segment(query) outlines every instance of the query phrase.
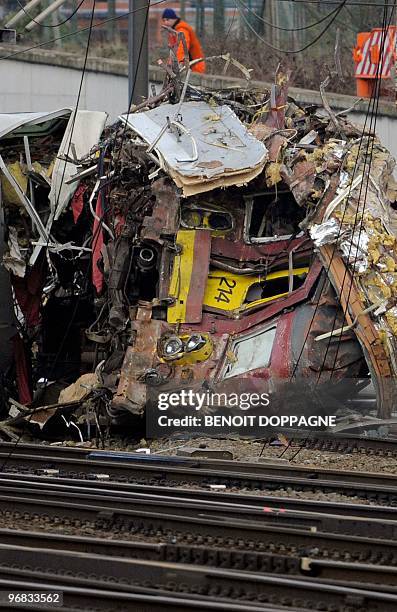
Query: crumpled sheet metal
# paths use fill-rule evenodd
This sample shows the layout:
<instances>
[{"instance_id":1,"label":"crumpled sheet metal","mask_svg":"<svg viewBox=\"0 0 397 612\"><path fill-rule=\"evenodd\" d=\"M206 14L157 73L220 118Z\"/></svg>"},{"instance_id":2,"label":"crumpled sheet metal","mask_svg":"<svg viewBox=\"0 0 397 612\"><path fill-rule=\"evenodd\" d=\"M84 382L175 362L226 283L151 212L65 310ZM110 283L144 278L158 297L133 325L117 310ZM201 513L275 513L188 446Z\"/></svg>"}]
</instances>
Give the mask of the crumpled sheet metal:
<instances>
[{"instance_id":1,"label":"crumpled sheet metal","mask_svg":"<svg viewBox=\"0 0 397 612\"><path fill-rule=\"evenodd\" d=\"M340 233L340 223L334 218L332 218L327 221L321 224L313 224L310 228L309 232L312 239L316 247L323 246L321 245L332 243L339 237Z\"/></svg>"},{"instance_id":2,"label":"crumpled sheet metal","mask_svg":"<svg viewBox=\"0 0 397 612\"><path fill-rule=\"evenodd\" d=\"M263 170L267 157L267 150L264 144L253 136L228 106L212 106L205 102L184 102L174 120L169 119L175 115L176 107L170 104L163 104L149 111L126 115L120 118L151 146L155 143L154 148L166 170L186 197L221 187L245 185L254 178Z\"/></svg>"},{"instance_id":3,"label":"crumpled sheet metal","mask_svg":"<svg viewBox=\"0 0 397 612\"><path fill-rule=\"evenodd\" d=\"M324 197L323 205L317 209L316 223L312 224L309 230L319 249L320 255L346 313L347 324L352 324L366 356L369 368L376 382L379 414L384 418L390 417L393 406L393 396L396 392L395 381L397 374L397 338L393 315L388 314L395 308L397 297L397 253L396 238L390 222L392 210L387 197L388 186L394 166L394 159L376 140L369 174L368 161L357 149L346 147L343 170L334 174L334 179L339 175L339 185L336 190L329 189L330 198ZM328 219L321 224L321 214ZM325 237L330 226L333 230Z\"/></svg>"},{"instance_id":4,"label":"crumpled sheet metal","mask_svg":"<svg viewBox=\"0 0 397 612\"><path fill-rule=\"evenodd\" d=\"M271 113L269 121L247 124L250 132L265 142L268 153L263 165L262 184L276 189L283 183L289 187L298 205L307 211L306 217L300 226L309 232L346 314L346 318L361 346L375 380L382 379L377 386L380 414L389 416L391 409L391 395L389 383L396 374L395 342L396 320L393 298L394 289L397 285L397 259L395 255L395 238L391 230L391 209L387 194L393 163L387 151L376 141L370 179L365 171L364 158L357 145L348 140L358 135L343 122L346 133L342 139L335 132L335 127L327 118L314 115L309 118L293 104L286 104L282 113ZM130 115L128 123L149 145L153 143L164 169L187 196L193 194L189 190L195 181L198 194L220 186L217 177L225 169L215 161L220 157L203 158L204 164L199 165L201 150L197 149L199 160L180 163L179 159L193 155L193 140L201 141L211 135L215 140L211 146L223 144L231 148L237 143L217 141L218 135L216 130L221 121L210 104L185 102L182 106L182 120L190 133L163 132L161 138L155 142L174 107L164 104L150 111ZM202 127L184 109L202 108L206 114L204 124L209 126L207 135L191 126ZM213 321L208 313L203 313L203 320L197 324L197 329L222 330L223 320ZM242 332L249 323L248 319L228 325L230 334L240 326ZM222 239L221 255L231 251L228 240ZM311 133L310 142L306 142L300 129L304 121L306 133ZM373 304L382 304L387 301L386 307L367 310ZM241 151L236 151L241 168ZM214 250L218 242L213 237L212 241ZM322 334L332 330L318 329ZM225 114L221 106L217 111ZM321 350L321 342L315 349ZM366 136L362 141L365 149ZM260 323L260 311L257 318Z\"/></svg>"},{"instance_id":5,"label":"crumpled sheet metal","mask_svg":"<svg viewBox=\"0 0 397 612\"><path fill-rule=\"evenodd\" d=\"M22 255L18 241L17 231L15 227L10 226L8 232L8 250L3 254L2 263L7 270L13 273L16 277L24 278L26 270L26 264L25 260Z\"/></svg>"},{"instance_id":6,"label":"crumpled sheet metal","mask_svg":"<svg viewBox=\"0 0 397 612\"><path fill-rule=\"evenodd\" d=\"M313 115L308 126L316 136L316 144L306 143L300 136L289 138L276 161L274 155L270 155L270 163L264 168L268 187L283 182L291 189L297 203L307 211L306 219L299 226L308 229L342 304L350 309L350 323L361 317L366 320L366 325L357 326L356 332L368 360L369 367L375 377L386 377L389 381L397 375L397 331L393 314L397 299L397 248L396 243L397 215L391 206L388 198L393 192L395 183L392 174L395 163L388 151L376 139L364 134L358 140L356 131L345 121L342 127L345 133L343 138L334 138L335 126L326 118ZM384 390L380 381L378 395L380 410L384 416L390 414L391 408L389 383ZM286 114L286 126L299 125L300 118L297 112L291 124L292 104ZM267 146L272 152L280 135L269 135L266 139ZM367 144L373 151L369 170L368 165ZM337 264L338 273L328 268ZM326 136L319 136L325 130Z\"/></svg>"},{"instance_id":7,"label":"crumpled sheet metal","mask_svg":"<svg viewBox=\"0 0 397 612\"><path fill-rule=\"evenodd\" d=\"M148 374L154 369L157 359L157 346L158 340L167 327L165 322L157 320L150 319L151 312L147 311L148 320L134 320L132 324L135 334L135 340L134 345L127 348L121 371L120 378L116 394L114 397L112 405L114 409L125 409L135 414L142 414L148 398L148 385L147 387Z\"/></svg>"},{"instance_id":8,"label":"crumpled sheet metal","mask_svg":"<svg viewBox=\"0 0 397 612\"><path fill-rule=\"evenodd\" d=\"M67 108L51 112L37 112L15 113L0 113L0 139L23 126L38 125L63 116L67 116L71 114L72 110L71 108Z\"/></svg>"},{"instance_id":9,"label":"crumpled sheet metal","mask_svg":"<svg viewBox=\"0 0 397 612\"><path fill-rule=\"evenodd\" d=\"M51 206L55 220L58 219L65 208L72 198L79 184L78 180L68 184L68 179L77 172L77 166L58 157L67 154L71 155L71 142L74 145L77 158L80 159L89 154L93 146L97 144L105 126L106 120L108 116L106 112L78 110L72 113L64 135L54 167L51 189L49 197Z\"/></svg>"}]
</instances>

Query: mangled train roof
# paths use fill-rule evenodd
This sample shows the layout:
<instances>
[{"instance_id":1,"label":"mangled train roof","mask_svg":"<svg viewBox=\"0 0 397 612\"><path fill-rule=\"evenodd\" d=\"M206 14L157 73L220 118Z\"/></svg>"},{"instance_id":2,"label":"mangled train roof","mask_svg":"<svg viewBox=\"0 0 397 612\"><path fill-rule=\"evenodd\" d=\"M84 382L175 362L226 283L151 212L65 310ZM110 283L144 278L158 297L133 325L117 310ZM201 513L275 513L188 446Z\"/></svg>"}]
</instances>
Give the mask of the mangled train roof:
<instances>
[{"instance_id":1,"label":"mangled train roof","mask_svg":"<svg viewBox=\"0 0 397 612\"><path fill-rule=\"evenodd\" d=\"M179 105L163 104L149 111L123 115L121 119L149 144L149 150L155 150L159 157L161 166L182 189L185 196L193 195L218 188L233 185L240 186L246 184L257 176L263 169L266 161L267 151L265 145L252 136L228 106L211 105L203 101L191 101Z\"/></svg>"}]
</instances>

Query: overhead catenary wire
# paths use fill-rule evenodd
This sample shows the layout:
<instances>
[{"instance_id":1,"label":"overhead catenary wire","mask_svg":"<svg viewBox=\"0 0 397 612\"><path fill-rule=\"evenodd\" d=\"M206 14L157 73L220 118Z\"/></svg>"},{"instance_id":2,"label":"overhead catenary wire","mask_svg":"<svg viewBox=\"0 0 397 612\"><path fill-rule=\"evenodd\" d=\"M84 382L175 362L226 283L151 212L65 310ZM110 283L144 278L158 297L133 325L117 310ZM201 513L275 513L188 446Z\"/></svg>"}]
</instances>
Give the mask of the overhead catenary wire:
<instances>
[{"instance_id":1,"label":"overhead catenary wire","mask_svg":"<svg viewBox=\"0 0 397 612\"><path fill-rule=\"evenodd\" d=\"M227 32L224 39L222 43L222 49L221 54L223 55L225 51L226 43L229 37L235 20L237 9L237 8L235 5L232 18L230 21Z\"/></svg>"},{"instance_id":2,"label":"overhead catenary wire","mask_svg":"<svg viewBox=\"0 0 397 612\"><path fill-rule=\"evenodd\" d=\"M383 66L384 46L384 42L386 38L387 26L387 9L385 6L382 25L382 31L380 47L381 49L381 56L377 68L375 83L369 105L369 107L372 105L370 116L369 132L372 133L374 120L376 126L376 120L379 101L380 87L379 67ZM371 167L374 136L369 136L367 139L364 158L364 163L363 178L365 175L365 171L368 162L367 183L362 213L364 215L366 203L366 196L368 188L370 171ZM364 177L360 184L359 192L352 231L352 235L347 258L349 260L353 244L356 227L358 220L360 204L364 183ZM332 334L335 329L338 314L336 311L333 321L331 332L324 355L323 362L318 375L318 382L325 367L326 360L333 338ZM344 312L345 319L349 304L349 300L353 284L354 268L355 263L352 268L351 282ZM347 276L347 265L345 268L340 291L342 294ZM349 202L350 192L346 200L344 213L345 215ZM372 137L372 145L371 154L367 163L367 161L371 139ZM356 162L359 159L360 151L359 147ZM339 347L342 337L342 333L339 338L338 347ZM335 368L338 350L334 360L334 366ZM343 215L341 225L342 225L344 217ZM368 119L368 114L366 120Z\"/></svg>"},{"instance_id":3,"label":"overhead catenary wire","mask_svg":"<svg viewBox=\"0 0 397 612\"><path fill-rule=\"evenodd\" d=\"M91 28L87 26L54 38L20 50L1 57L0 60L12 59L12 58L35 49L40 48L55 42L78 35L82 33L105 25L111 22L124 18L133 13L163 4L169 0L158 0L149 4L149 3L145 6L124 13L101 21L93 24Z\"/></svg>"},{"instance_id":4,"label":"overhead catenary wire","mask_svg":"<svg viewBox=\"0 0 397 612\"><path fill-rule=\"evenodd\" d=\"M247 11L253 15L258 20L273 29L289 32L295 32L307 30L319 25L334 15L335 12L339 10L339 4L329 13L318 20L307 25L299 27L287 28L277 25L267 20L262 16L255 12L251 7L246 4L241 0L238 0L239 4Z\"/></svg>"},{"instance_id":5,"label":"overhead catenary wire","mask_svg":"<svg viewBox=\"0 0 397 612\"><path fill-rule=\"evenodd\" d=\"M359 145L352 174L352 179L349 186L349 190L345 200L348 202L352 189L353 180L356 173L358 162L360 155L363 140L365 133L367 130L367 124L369 116L372 115L371 104L373 101L374 90L368 104L364 122L360 139L359 140ZM294 378L308 338L319 306L320 298L318 299L306 335L296 362L293 369L290 380ZM332 251L331 258L326 271L327 273L323 280L321 291L320 294L323 291L333 259L336 253L336 245L341 233L341 227L347 211L347 205L346 205L343 212L339 230L334 247Z\"/></svg>"},{"instance_id":6,"label":"overhead catenary wire","mask_svg":"<svg viewBox=\"0 0 397 612\"><path fill-rule=\"evenodd\" d=\"M394 1L388 22L384 24L380 44L381 53L377 69L374 87L375 93L374 113L371 118L370 131L373 135L369 137L367 143L366 156L364 160L364 168L365 168L369 147L370 148L367 173L363 172L366 180L363 209L359 215L359 207L364 180L360 186L360 190L350 244L347 258L349 261L354 242L354 235L356 231L356 226L361 215L354 258L352 265L352 271L349 288L346 300L346 305L344 311L344 319L345 321L354 281L354 273L359 254L359 247L361 235L364 228L364 214L367 201L375 139L375 133L378 115L382 71L385 58L385 43L388 29L390 26L396 6L396 0ZM346 324L342 323L342 332L338 339L338 343L331 372L331 379L335 368L341 344L343 331ZM346 268L342 284L342 290L343 290L345 279L347 276L347 270ZM385 14L388 10L385 6Z\"/></svg>"},{"instance_id":7,"label":"overhead catenary wire","mask_svg":"<svg viewBox=\"0 0 397 612\"><path fill-rule=\"evenodd\" d=\"M247 26L262 43L266 46L279 53L290 54L295 54L303 52L317 43L328 30L332 24L336 19L346 4L347 0L342 0L341 4L334 13L330 20L317 36L311 41L302 47L298 49L283 49L275 46L270 43L258 33L247 18L244 12L241 8L241 0L235 0L235 3L240 14L243 20Z\"/></svg>"},{"instance_id":8,"label":"overhead catenary wire","mask_svg":"<svg viewBox=\"0 0 397 612\"><path fill-rule=\"evenodd\" d=\"M370 170L372 162L372 157L374 141L375 137L372 132L372 121L376 124L380 92L380 85L383 61L384 47L384 40L381 44L381 57L377 67L375 84L368 107L363 130L352 176L353 178L358 164L358 160L360 156L360 150L367 120L368 120L370 106L373 102L373 107L371 111L371 116L369 133L364 160L364 171L368 152L370 139L372 135L372 144L369 162L366 190L365 192L363 209L361 215L361 230L363 226L364 214L368 189L370 178ZM382 30L385 39L387 29L390 25L393 14L396 7L396 0L394 0L393 7L390 16L388 25L387 20L388 5L384 7ZM358 198L356 211L349 250L348 259L349 260L357 221L359 216L359 211L363 182L363 180L360 185L360 192ZM350 185L349 194L347 198L338 234L332 253L331 260L328 267L329 270L336 251L338 240L341 230L342 225L347 209L353 180ZM355 260L353 264L349 290L344 311L344 319L345 319L349 303L350 296L354 280L354 271L358 255L358 248L356 248ZM316 385L318 384L324 367L327 355L332 339L332 333L331 333L320 370ZM332 368L330 378L332 378L333 372L340 368L336 368L336 364L338 353L342 339L342 333L338 339L338 344ZM304 442L289 460L293 462L304 446ZM347 267L346 265L340 292L342 293L347 273ZM336 312L334 318L332 332L334 330L338 312ZM309 333L314 320L313 316L308 332ZM289 447L290 443L287 448L282 452L281 457ZM320 299L320 297L315 307L317 309Z\"/></svg>"},{"instance_id":9,"label":"overhead catenary wire","mask_svg":"<svg viewBox=\"0 0 397 612\"><path fill-rule=\"evenodd\" d=\"M31 20L33 22L41 27L46 28L56 28L61 26L65 24L73 18L77 13L85 1L86 0L81 0L77 6L67 18L60 22L56 24L44 24L36 20L36 19L29 11L25 10L25 7L21 4L20 0L16 0L21 9Z\"/></svg>"}]
</instances>

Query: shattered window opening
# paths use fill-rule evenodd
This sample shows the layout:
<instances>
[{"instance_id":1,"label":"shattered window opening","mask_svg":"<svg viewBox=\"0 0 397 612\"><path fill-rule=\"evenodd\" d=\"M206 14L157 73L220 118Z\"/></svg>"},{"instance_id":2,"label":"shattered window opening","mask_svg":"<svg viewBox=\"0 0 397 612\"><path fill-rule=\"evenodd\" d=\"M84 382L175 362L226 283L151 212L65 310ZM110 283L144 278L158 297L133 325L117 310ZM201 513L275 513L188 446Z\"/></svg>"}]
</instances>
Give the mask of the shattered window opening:
<instances>
[{"instance_id":1,"label":"shattered window opening","mask_svg":"<svg viewBox=\"0 0 397 612\"><path fill-rule=\"evenodd\" d=\"M233 361L229 361L225 367L222 378L229 378L255 370L268 367L270 362L273 345L276 335L277 326L273 325L272 327L260 331L243 338L236 339L232 342L231 351L234 356Z\"/></svg>"},{"instance_id":2,"label":"shattered window opening","mask_svg":"<svg viewBox=\"0 0 397 612\"><path fill-rule=\"evenodd\" d=\"M263 243L283 239L288 239L300 233L299 223L305 218L305 211L299 207L290 191L281 189L267 192L261 192L245 197L246 203L246 241L254 243Z\"/></svg>"}]
</instances>

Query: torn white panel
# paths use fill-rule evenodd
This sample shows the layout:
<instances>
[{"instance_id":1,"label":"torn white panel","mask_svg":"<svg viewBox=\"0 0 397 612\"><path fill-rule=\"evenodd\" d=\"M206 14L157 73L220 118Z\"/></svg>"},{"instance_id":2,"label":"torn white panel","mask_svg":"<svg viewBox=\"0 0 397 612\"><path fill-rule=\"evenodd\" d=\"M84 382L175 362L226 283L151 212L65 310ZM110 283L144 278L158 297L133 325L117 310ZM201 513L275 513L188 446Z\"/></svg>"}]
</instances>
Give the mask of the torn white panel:
<instances>
[{"instance_id":1,"label":"torn white panel","mask_svg":"<svg viewBox=\"0 0 397 612\"><path fill-rule=\"evenodd\" d=\"M79 111L72 113L61 144L52 175L52 185L49 198L55 221L59 217L71 199L78 186L79 181L75 181L67 185L67 180L77 173L77 165L58 158L67 155L72 156L72 143L74 146L74 150L78 160L90 153L93 146L98 144L101 135L106 123L107 113L96 111Z\"/></svg>"},{"instance_id":2,"label":"torn white panel","mask_svg":"<svg viewBox=\"0 0 397 612\"><path fill-rule=\"evenodd\" d=\"M149 111L120 116L120 119L125 122L156 151L166 170L179 187L183 188L184 195L191 195L227 185L242 185L250 181L262 171L267 158L267 150L264 144L250 134L231 109L227 106L213 107L204 102L184 102L175 118L175 105L164 104Z\"/></svg>"},{"instance_id":3,"label":"torn white panel","mask_svg":"<svg viewBox=\"0 0 397 612\"><path fill-rule=\"evenodd\" d=\"M23 278L25 275L26 267L25 260L21 253L18 241L16 228L10 226L8 230L8 250L5 251L3 255L3 264L6 269L11 272L16 276Z\"/></svg>"},{"instance_id":4,"label":"torn white panel","mask_svg":"<svg viewBox=\"0 0 397 612\"><path fill-rule=\"evenodd\" d=\"M72 109L68 108L66 109L62 109L52 112L37 112L15 113L4 113L0 114L0 139L20 128L31 125L39 125L59 118L64 116L66 117L71 114Z\"/></svg>"}]
</instances>

